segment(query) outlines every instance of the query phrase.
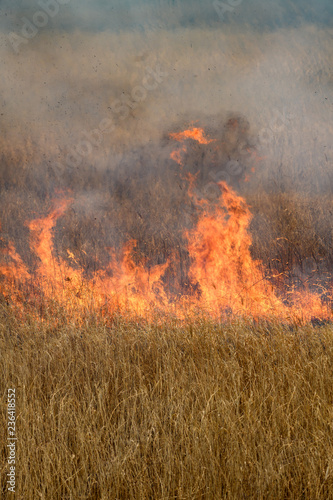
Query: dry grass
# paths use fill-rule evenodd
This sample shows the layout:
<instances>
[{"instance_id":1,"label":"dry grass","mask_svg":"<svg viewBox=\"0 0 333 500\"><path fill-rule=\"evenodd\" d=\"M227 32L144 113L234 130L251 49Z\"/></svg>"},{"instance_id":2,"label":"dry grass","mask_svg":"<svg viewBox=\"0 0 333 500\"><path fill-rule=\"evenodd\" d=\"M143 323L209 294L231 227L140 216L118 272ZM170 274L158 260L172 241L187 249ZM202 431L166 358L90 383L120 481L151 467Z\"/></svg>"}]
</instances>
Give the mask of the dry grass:
<instances>
[{"instance_id":1,"label":"dry grass","mask_svg":"<svg viewBox=\"0 0 333 500\"><path fill-rule=\"evenodd\" d=\"M251 226L251 233L253 237L253 243L252 252L255 257L285 273L291 282L293 277L298 277L300 281L302 277L312 279L329 273L330 279L333 262L333 233L332 228L333 204L331 195L312 196L294 191L282 193L266 193L262 191L246 197L254 216Z\"/></svg>"},{"instance_id":2,"label":"dry grass","mask_svg":"<svg viewBox=\"0 0 333 500\"><path fill-rule=\"evenodd\" d=\"M2 406L1 419L1 478L2 498L10 498L5 492L6 428L6 399L8 386L17 390L17 499L81 499L286 499L333 499L333 327L329 325L316 328L240 322L220 325L201 320L183 326L170 323L159 326L115 318L111 326L100 325L92 319L80 327L65 322L56 328L27 321L22 325L7 306L2 304L0 311L0 331Z\"/></svg>"},{"instance_id":3,"label":"dry grass","mask_svg":"<svg viewBox=\"0 0 333 500\"><path fill-rule=\"evenodd\" d=\"M17 500L128 499L333 499L333 325L303 327L236 321L221 326L204 319L190 320L186 325L136 322L117 316L105 327L93 317L80 326L71 323L64 311L49 308L44 317L55 315L57 322L38 324L30 318L21 323L4 299L0 304L0 381L2 389L1 436L1 491L6 499L6 400L8 386L17 390ZM133 177L124 170L118 179L113 173L88 171L83 175L63 177L63 185L73 188L75 202L56 226L54 238L56 253L67 259L67 249L75 254L81 268L89 275L106 264L109 255L105 247L119 248L131 238L138 240L136 259L146 261L148 266L164 263L175 249L178 254L164 280L168 291L187 294L189 257L182 231L195 224L199 213L187 196L187 185L168 162L161 178L142 161ZM246 196L254 216L251 225L253 258L262 260L268 277L278 271L282 277L275 286L318 287L325 290L331 280L333 260L332 230L333 210L331 196L288 192L257 192ZM29 269L33 270L38 260L29 249L29 231L24 221L43 216L51 209L54 186L49 171L39 177L27 168L14 175L3 162L0 166L1 217L0 254L11 240ZM208 181L203 174L202 185Z\"/></svg>"}]
</instances>

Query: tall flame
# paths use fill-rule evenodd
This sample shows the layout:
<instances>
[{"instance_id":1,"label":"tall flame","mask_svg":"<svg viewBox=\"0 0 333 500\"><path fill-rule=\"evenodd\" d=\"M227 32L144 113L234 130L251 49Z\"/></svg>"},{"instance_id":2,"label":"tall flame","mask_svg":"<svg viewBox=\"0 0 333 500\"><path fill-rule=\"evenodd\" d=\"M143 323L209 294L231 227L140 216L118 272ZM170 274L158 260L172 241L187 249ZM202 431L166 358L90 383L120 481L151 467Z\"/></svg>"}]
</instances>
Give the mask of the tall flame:
<instances>
[{"instance_id":1,"label":"tall flame","mask_svg":"<svg viewBox=\"0 0 333 500\"><path fill-rule=\"evenodd\" d=\"M249 314L253 316L285 315L286 309L276 296L270 284L266 282L260 262L253 260L250 253L250 248L252 241L248 229L251 218L250 211L243 198L235 194L224 182L220 182L221 195L218 206L211 211L207 205L195 228L187 233L189 254L192 258L190 277L199 283L201 292L201 304L217 315L225 311L231 311L235 314Z\"/></svg>"},{"instance_id":2,"label":"tall flame","mask_svg":"<svg viewBox=\"0 0 333 500\"><path fill-rule=\"evenodd\" d=\"M134 240L127 241L118 257L114 248L109 251L109 263L105 269L95 272L92 278L88 278L78 264L78 257L67 249L68 260L56 254L54 243L54 231L57 222L66 212L74 199L65 196L53 201L53 209L44 217L27 222L30 233L30 250L39 259L35 271L29 269L17 252L13 243L9 242L6 249L2 251L3 262L0 266L0 292L23 313L28 304L36 309L36 315L42 316L46 309L52 313L54 305L77 318L82 318L87 311L100 311L105 317L117 310L125 313L148 317L153 313L174 314L180 319L201 310L216 318L221 318L231 315L270 318L310 320L312 316L330 318L332 312L322 301L319 295L310 291L289 290L288 298L275 290L261 263L253 259L250 252L252 242L249 228L251 213L244 199L238 195L224 182L218 183L221 193L218 203L210 204L202 199L195 199L193 187L195 179L190 177L189 194L198 211L198 220L196 226L184 233L190 260L188 279L192 286L187 289L193 291L179 300L166 288L164 276L170 268L169 262L149 267L145 261L134 259L136 244ZM202 129L191 129L175 136L188 138L191 134L199 141L209 141L204 136ZM326 293L332 301L331 291ZM179 289L177 297L182 293Z\"/></svg>"}]
</instances>

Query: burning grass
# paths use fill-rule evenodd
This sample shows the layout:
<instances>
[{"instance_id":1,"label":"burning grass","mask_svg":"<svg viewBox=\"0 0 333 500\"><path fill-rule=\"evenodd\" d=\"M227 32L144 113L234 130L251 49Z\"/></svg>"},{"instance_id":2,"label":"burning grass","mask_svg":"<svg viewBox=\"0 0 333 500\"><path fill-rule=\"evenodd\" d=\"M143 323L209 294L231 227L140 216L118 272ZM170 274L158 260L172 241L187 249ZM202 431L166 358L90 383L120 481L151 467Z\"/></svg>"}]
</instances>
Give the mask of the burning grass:
<instances>
[{"instance_id":1,"label":"burning grass","mask_svg":"<svg viewBox=\"0 0 333 500\"><path fill-rule=\"evenodd\" d=\"M196 209L196 220L188 230L183 230L182 236L188 257L181 283L177 267L182 267L181 256L176 249L171 249L164 262L155 263L149 260L143 248L144 238L139 241L128 239L117 254L116 248L107 248L108 261L104 266L99 262L99 267L89 276L79 262L79 254L67 248L67 259L56 253L55 240L55 229L57 222L62 220L75 199L62 195L54 200L48 215L23 223L29 230L29 250L35 258L35 268L29 268L18 253L13 242L9 241L2 252L6 262L0 265L0 292L24 314L28 306L36 305L36 315L44 319L41 310L49 307L49 302L55 302L77 317L98 310L108 317L118 310L127 311L135 316L150 317L156 309L163 315L173 314L181 319L201 311L217 319L226 318L230 316L275 319L306 322L313 318L332 319L332 292L330 275L315 288L311 287L306 276L301 286L288 283L286 277L288 269L280 258L269 269L251 254L252 237L250 231L251 213L246 201L224 182L217 183L221 195L214 202L196 198L191 179L188 195ZM287 208L281 214L288 219L287 227L299 237L302 223ZM287 266L292 269L294 264L289 255ZM287 240L292 246L292 241L284 236L273 241Z\"/></svg>"},{"instance_id":2,"label":"burning grass","mask_svg":"<svg viewBox=\"0 0 333 500\"><path fill-rule=\"evenodd\" d=\"M17 320L10 307L3 303L0 308L1 387L16 387L17 401L17 498L22 500L49 499L121 499L154 498L158 499L241 498L266 499L289 498L299 499L332 498L333 480L332 443L333 407L332 371L333 365L333 326L284 326L280 323L233 321L222 324L198 318L183 325L173 319L161 324L127 319L117 314L109 325L104 325L95 317L87 317L84 323L77 325L58 311L58 327L26 318L25 324ZM5 414L4 410L1 414L1 458L4 465L6 457ZM5 467L1 474L1 489L5 490Z\"/></svg>"},{"instance_id":3,"label":"burning grass","mask_svg":"<svg viewBox=\"0 0 333 500\"><path fill-rule=\"evenodd\" d=\"M217 181L209 198L201 195L210 175L228 160L235 165L238 148L252 153L246 122L231 118L226 124L220 143L197 126L175 134L180 149L168 152L165 171L155 172L156 160L149 166L144 157L115 172L91 171L67 172L64 181L71 191L55 193L47 171L38 180L30 171L1 186L0 337L2 386L17 388L17 499L44 499L215 498L292 499L332 498L332 450L333 395L332 386L333 347L332 306L332 196L317 198L283 190L242 195L224 181ZM252 156L242 155L248 171L252 167ZM1 487L5 490L5 472L2 468ZM19 184L28 180L29 193ZM6 445L2 445L2 459L6 457Z\"/></svg>"},{"instance_id":4,"label":"burning grass","mask_svg":"<svg viewBox=\"0 0 333 500\"><path fill-rule=\"evenodd\" d=\"M176 315L179 319L203 311L218 320L232 316L306 322L312 319L332 319L332 201L330 196L317 198L290 192L248 192L245 197L238 192L241 186L244 192L249 174L261 160L256 151L247 120L235 114L215 131L212 127L207 131L193 124L184 130L167 134L168 146L159 160L148 155L157 149L136 151L113 172L92 170L67 171L68 191L53 191L48 170L40 174L40 182L37 187L36 172L25 172L25 178L31 190L28 200L15 183L0 185L4 197L0 204L3 229L0 236L0 293L10 302L14 302L22 314L35 306L35 315L44 318L43 312L53 302L77 316L98 311L105 317L120 310L147 318L157 309L161 315ZM235 183L233 187L221 179L223 172Z\"/></svg>"}]
</instances>

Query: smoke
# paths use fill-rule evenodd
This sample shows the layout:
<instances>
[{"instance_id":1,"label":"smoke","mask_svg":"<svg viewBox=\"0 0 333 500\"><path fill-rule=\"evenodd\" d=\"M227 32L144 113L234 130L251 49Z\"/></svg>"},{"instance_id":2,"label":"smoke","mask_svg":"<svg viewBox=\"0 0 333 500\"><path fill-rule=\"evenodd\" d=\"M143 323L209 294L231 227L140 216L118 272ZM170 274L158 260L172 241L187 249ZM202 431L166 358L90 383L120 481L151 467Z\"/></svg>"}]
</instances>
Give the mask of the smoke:
<instances>
[{"instance_id":1,"label":"smoke","mask_svg":"<svg viewBox=\"0 0 333 500\"><path fill-rule=\"evenodd\" d=\"M104 137L103 143L94 153L89 161L98 164L107 155L138 144L158 140L178 117L187 116L194 121L211 114L234 112L247 117L253 133L259 135L261 130L268 127L276 114L288 109L288 121L282 129L274 130L272 139L264 151L270 162L293 162L293 168L308 167L303 163L324 162L323 148L330 149L332 102L330 65L332 46L330 32L310 26L259 34L251 30L225 27L218 30L182 29L172 33L167 31L136 33L74 33L58 34L40 33L17 55L7 46L2 46L1 55L4 65L1 84L3 100L1 117L3 149L29 148L40 157L44 154L51 158L76 145L86 130L94 130L103 119L115 120L115 129ZM158 66L169 75L134 108L131 94L136 86L140 86L148 68L154 69ZM114 103L127 98L129 103L125 120Z\"/></svg>"}]
</instances>

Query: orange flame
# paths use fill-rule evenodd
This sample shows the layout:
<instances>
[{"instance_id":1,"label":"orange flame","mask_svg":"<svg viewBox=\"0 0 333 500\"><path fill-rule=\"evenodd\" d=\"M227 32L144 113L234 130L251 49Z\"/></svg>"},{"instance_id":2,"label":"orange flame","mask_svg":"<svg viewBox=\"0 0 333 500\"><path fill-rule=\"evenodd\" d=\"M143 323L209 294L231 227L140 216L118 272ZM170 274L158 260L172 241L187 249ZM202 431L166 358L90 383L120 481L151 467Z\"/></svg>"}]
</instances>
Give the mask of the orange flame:
<instances>
[{"instance_id":1,"label":"orange flame","mask_svg":"<svg viewBox=\"0 0 333 500\"><path fill-rule=\"evenodd\" d=\"M208 138L204 137L205 132L202 128L196 127L192 127L194 128L190 129L177 133L172 133L171 132L170 137L178 141L178 142L182 142L187 139L192 139L200 143L201 144L208 144L214 141L214 139L209 140Z\"/></svg>"},{"instance_id":2,"label":"orange flame","mask_svg":"<svg viewBox=\"0 0 333 500\"><path fill-rule=\"evenodd\" d=\"M172 159L177 163L180 165L183 165L182 153L183 154L187 152L187 150L186 146L182 145L184 146L179 150L174 150L170 155L171 159Z\"/></svg>"},{"instance_id":3,"label":"orange flame","mask_svg":"<svg viewBox=\"0 0 333 500\"><path fill-rule=\"evenodd\" d=\"M167 288L163 280L166 270L170 271L168 262L150 267L142 260L134 259L136 243L133 239L126 243L118 258L114 249L109 250L110 260L106 269L97 271L91 279L87 277L79 266L77 257L67 249L70 264L56 253L54 245L54 232L57 222L66 212L73 200L67 196L54 201L54 207L47 216L27 222L30 233L30 250L39 260L34 272L27 268L11 241L2 253L4 262L0 266L0 292L14 303L22 314L29 303L37 310L36 316L43 316L45 309L52 313L54 305L80 321L86 312L99 311L108 318L114 311L148 317L155 313L172 314L182 319L201 310L216 318L226 317L231 314L242 317L291 319L310 320L312 316L331 319L331 313L322 301L319 295L310 291L291 290L287 303L274 289L260 262L253 259L250 252L252 242L249 230L251 214L245 200L224 183L218 183L221 193L218 203L211 205L205 200L196 198L194 189L195 177L189 175L189 195L198 211L198 222L192 229L185 232L190 260L188 275L193 292L176 301ZM202 129L193 129L174 136L188 138L192 132L196 141L206 141ZM24 285L29 300L24 297Z\"/></svg>"},{"instance_id":4,"label":"orange flame","mask_svg":"<svg viewBox=\"0 0 333 500\"><path fill-rule=\"evenodd\" d=\"M192 139L198 142L198 143L207 145L208 144L215 141L215 139L209 139L205 137L205 133L203 129L199 127L191 127L193 128L177 133L169 133L170 138L174 139L179 142L183 142L188 139ZM183 165L183 161L182 158L183 154L187 152L187 148L184 144L180 150L174 150L170 155L171 159L172 159L180 165Z\"/></svg>"},{"instance_id":5,"label":"orange flame","mask_svg":"<svg viewBox=\"0 0 333 500\"><path fill-rule=\"evenodd\" d=\"M6 255L10 256L13 262L12 265L7 264L3 264L0 268L0 274L5 276L11 280L16 279L20 281L26 280L30 278L30 275L26 267L18 253L16 251L13 243L9 242L8 246L2 253Z\"/></svg>"},{"instance_id":6,"label":"orange flame","mask_svg":"<svg viewBox=\"0 0 333 500\"><path fill-rule=\"evenodd\" d=\"M255 317L279 314L285 315L285 308L280 300L275 295L271 286L266 281L259 262L253 260L250 253L251 237L248 231L251 215L244 199L234 193L224 182L219 183L222 192L219 205L211 214L207 208L200 218L196 227L187 233L189 253L193 260L190 271L190 275L193 281L197 281L200 285L202 305L217 315L224 311L231 311L235 314L250 315Z\"/></svg>"}]
</instances>

